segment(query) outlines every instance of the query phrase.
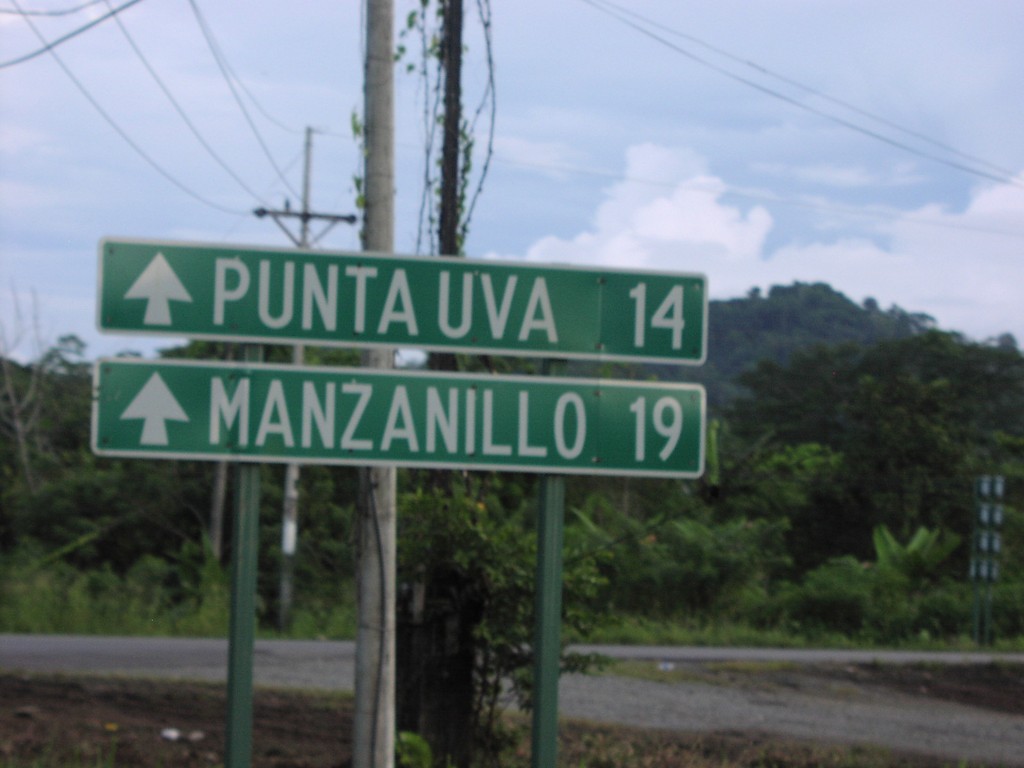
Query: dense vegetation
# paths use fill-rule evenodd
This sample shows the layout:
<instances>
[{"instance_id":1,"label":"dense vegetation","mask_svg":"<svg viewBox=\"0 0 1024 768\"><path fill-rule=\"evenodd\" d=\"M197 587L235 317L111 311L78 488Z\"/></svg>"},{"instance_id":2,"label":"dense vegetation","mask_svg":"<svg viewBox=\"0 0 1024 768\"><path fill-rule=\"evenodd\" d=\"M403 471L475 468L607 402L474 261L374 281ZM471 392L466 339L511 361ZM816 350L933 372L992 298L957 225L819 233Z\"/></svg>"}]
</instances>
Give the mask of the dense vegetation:
<instances>
[{"instance_id":1,"label":"dense vegetation","mask_svg":"<svg viewBox=\"0 0 1024 768\"><path fill-rule=\"evenodd\" d=\"M641 637L656 626L689 629L698 637L767 638L777 642L958 643L971 634L972 586L967 578L974 509L973 482L979 474L1003 474L1008 480L1000 576L994 588L993 613L997 640L1024 636L1024 520L1018 500L1024 473L1024 359L1010 335L978 344L936 329L929 318L867 303L860 307L826 286L798 284L710 305L708 364L701 369L592 370L617 375L685 377L706 383L712 408L706 477L696 482L570 477L567 492L567 622L576 638ZM26 366L4 357L0 413L0 631L225 632L227 541L214 522L216 464L109 460L94 457L88 449L91 371L81 342L69 335ZM511 654L528 640L532 592L534 477L527 475L469 475L452 498L438 499L424 475L401 475L400 563L405 576L431 569L471 571L484 632ZM336 635L351 633L355 473L349 470L308 467L303 471L294 635ZM282 469L268 465L263 472L260 581L261 622L268 631L276 624ZM220 346L195 345L167 353L178 356L222 356ZM350 362L347 353L322 354L323 363Z\"/></svg>"}]
</instances>

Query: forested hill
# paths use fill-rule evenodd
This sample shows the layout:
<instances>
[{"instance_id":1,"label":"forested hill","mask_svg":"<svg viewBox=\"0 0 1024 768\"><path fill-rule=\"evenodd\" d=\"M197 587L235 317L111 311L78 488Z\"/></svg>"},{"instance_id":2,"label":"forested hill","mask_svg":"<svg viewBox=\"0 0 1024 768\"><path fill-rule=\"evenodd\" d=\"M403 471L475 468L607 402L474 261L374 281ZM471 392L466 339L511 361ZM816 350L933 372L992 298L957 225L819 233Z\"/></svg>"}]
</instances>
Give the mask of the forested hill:
<instances>
[{"instance_id":1,"label":"forested hill","mask_svg":"<svg viewBox=\"0 0 1024 768\"><path fill-rule=\"evenodd\" d=\"M700 368L670 372L667 368L656 371L661 378L682 378L707 385L709 400L714 405L726 404L737 394L736 377L765 359L784 365L795 351L819 345L834 345L848 343L870 346L881 341L910 337L935 327L934 319L926 315L907 312L895 306L883 311L872 298L859 305L825 283L795 283L789 286L773 286L765 297L757 288L743 298L711 301L709 307L708 350L707 361Z\"/></svg>"}]
</instances>

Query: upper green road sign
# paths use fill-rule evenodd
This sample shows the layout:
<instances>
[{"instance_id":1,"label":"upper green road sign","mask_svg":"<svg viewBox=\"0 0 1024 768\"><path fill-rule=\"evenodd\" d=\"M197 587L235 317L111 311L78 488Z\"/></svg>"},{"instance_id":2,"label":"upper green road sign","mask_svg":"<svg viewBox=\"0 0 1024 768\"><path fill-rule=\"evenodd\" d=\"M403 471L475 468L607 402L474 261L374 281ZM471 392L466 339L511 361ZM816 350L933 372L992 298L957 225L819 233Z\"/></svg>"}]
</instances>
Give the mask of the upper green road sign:
<instances>
[{"instance_id":1,"label":"upper green road sign","mask_svg":"<svg viewBox=\"0 0 1024 768\"><path fill-rule=\"evenodd\" d=\"M142 458L203 459L424 467L694 478L704 471L705 393L699 385L547 377L417 373L338 368L116 359L96 363L92 439L97 454Z\"/></svg>"},{"instance_id":2,"label":"upper green road sign","mask_svg":"<svg viewBox=\"0 0 1024 768\"><path fill-rule=\"evenodd\" d=\"M98 323L100 330L225 340L341 346L395 346L464 352L668 363L701 364L705 359L708 298L705 279L702 275L571 268L488 260L382 256L361 253L315 252L104 239L100 244Z\"/></svg>"}]
</instances>

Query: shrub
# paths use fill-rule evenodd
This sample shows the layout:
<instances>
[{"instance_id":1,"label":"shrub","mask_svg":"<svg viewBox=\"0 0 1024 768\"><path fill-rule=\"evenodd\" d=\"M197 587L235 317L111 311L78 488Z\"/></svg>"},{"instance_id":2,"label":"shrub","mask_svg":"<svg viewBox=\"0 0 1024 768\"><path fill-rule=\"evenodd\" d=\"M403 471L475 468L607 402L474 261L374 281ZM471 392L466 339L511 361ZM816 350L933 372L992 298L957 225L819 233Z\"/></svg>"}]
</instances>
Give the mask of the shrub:
<instances>
[{"instance_id":1,"label":"shrub","mask_svg":"<svg viewBox=\"0 0 1024 768\"><path fill-rule=\"evenodd\" d=\"M916 634L926 633L929 638L955 638L968 632L971 625L971 610L972 600L969 585L949 582L922 595L917 601L914 628Z\"/></svg>"},{"instance_id":2,"label":"shrub","mask_svg":"<svg viewBox=\"0 0 1024 768\"><path fill-rule=\"evenodd\" d=\"M802 628L841 632L850 635L859 634L864 626L871 600L872 574L852 556L833 559L806 574L801 585L787 585L781 590L780 599L782 614L789 622Z\"/></svg>"}]
</instances>

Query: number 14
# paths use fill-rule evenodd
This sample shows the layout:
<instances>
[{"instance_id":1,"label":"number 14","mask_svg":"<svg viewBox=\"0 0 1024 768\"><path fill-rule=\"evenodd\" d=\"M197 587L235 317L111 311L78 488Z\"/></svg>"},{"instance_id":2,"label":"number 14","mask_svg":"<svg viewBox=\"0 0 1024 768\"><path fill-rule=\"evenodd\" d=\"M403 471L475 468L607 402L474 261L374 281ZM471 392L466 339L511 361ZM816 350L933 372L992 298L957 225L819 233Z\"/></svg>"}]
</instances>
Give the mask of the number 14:
<instances>
[{"instance_id":1,"label":"number 14","mask_svg":"<svg viewBox=\"0 0 1024 768\"><path fill-rule=\"evenodd\" d=\"M652 328L666 329L671 331L671 348L675 350L682 348L682 336L685 323L683 313L683 285L674 285L651 318L650 323ZM641 282L629 291L629 296L635 301L634 347L644 348L647 314L646 308L647 300L647 284Z\"/></svg>"}]
</instances>

